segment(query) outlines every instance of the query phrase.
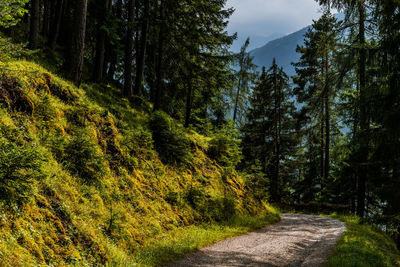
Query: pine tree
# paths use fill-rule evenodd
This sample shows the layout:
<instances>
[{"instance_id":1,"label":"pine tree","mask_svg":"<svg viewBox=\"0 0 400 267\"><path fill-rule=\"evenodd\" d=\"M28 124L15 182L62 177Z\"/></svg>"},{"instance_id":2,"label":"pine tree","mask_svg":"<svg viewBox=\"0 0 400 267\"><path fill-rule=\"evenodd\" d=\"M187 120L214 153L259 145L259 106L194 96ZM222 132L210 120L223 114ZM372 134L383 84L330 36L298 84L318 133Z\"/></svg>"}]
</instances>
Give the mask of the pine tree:
<instances>
[{"instance_id":1,"label":"pine tree","mask_svg":"<svg viewBox=\"0 0 400 267\"><path fill-rule=\"evenodd\" d=\"M250 38L247 39L241 48L240 52L235 56L235 60L237 65L239 69L236 74L237 80L236 90L232 96L232 100L234 101L233 114L233 122L239 121L238 124L240 125L241 118L243 117L243 112L246 108L245 106L249 93L251 83L253 83L255 78L256 66L253 62L253 59L247 51L248 47L250 43Z\"/></svg>"},{"instance_id":2,"label":"pine tree","mask_svg":"<svg viewBox=\"0 0 400 267\"><path fill-rule=\"evenodd\" d=\"M281 202L284 189L283 185L287 183L292 171L287 169L289 165L290 157L294 152L297 142L295 130L295 122L294 118L295 108L293 101L289 100L291 95L288 77L281 68L278 67L274 58L272 67L266 72L264 67L260 78L253 90L253 93L250 99L250 107L247 114L247 122L243 128L243 151L246 162L253 165L259 162L263 173L270 179L270 190L271 200L275 202Z\"/></svg>"},{"instance_id":3,"label":"pine tree","mask_svg":"<svg viewBox=\"0 0 400 267\"><path fill-rule=\"evenodd\" d=\"M357 66L358 80L357 82L359 90L358 121L359 125L357 133L358 147L359 145L358 155L357 174L358 178L357 189L357 213L360 217L364 217L366 205L365 203L366 197L366 185L368 178L368 169L370 136L370 116L368 108L368 80L366 75L367 73L367 57L368 53L367 48L367 38L366 27L368 15L372 15L372 12L367 13L368 4L371 1L365 0L354 1L350 0L319 0L318 2L328 7L334 7L340 10L345 10L346 16L344 28L350 29L351 32L357 32L349 37L355 36L355 40L350 40L349 43L353 44L351 47L351 54L355 50L354 56L357 56Z\"/></svg>"},{"instance_id":4,"label":"pine tree","mask_svg":"<svg viewBox=\"0 0 400 267\"><path fill-rule=\"evenodd\" d=\"M337 24L336 20L328 10L323 15L318 21L314 21L312 26L305 35L305 46L298 46L297 50L301 55L300 61L295 64L297 76L293 77L296 85L295 91L299 102L303 107L302 113L306 121L303 128L304 138L303 142L314 142L318 141L318 147L315 143L306 146L308 149L319 150L319 154L315 151L308 151L309 158L317 162L308 162L309 169L304 173L314 173L316 165L319 172L314 178L308 177L310 183L321 186L321 194L329 180L330 170L331 130L332 126L331 107L335 100L336 94L335 86L337 82L336 55L337 45L338 41L336 28ZM310 182L311 178L315 182Z\"/></svg>"}]
</instances>

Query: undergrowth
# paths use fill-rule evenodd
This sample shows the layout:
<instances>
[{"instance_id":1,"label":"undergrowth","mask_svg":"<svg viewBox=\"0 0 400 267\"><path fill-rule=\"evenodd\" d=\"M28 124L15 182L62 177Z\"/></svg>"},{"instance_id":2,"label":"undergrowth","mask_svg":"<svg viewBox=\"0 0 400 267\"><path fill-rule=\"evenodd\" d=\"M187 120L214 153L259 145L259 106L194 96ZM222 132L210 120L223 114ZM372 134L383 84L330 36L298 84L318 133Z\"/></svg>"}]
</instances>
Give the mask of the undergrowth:
<instances>
[{"instance_id":1,"label":"undergrowth","mask_svg":"<svg viewBox=\"0 0 400 267\"><path fill-rule=\"evenodd\" d=\"M227 139L222 134L215 136L203 136L193 131L186 131L178 123L162 113L150 114L150 105L144 102L136 110L113 86L84 85L79 89L38 65L27 61L0 62L0 266L77 265L114 265L126 266L135 262L152 265L161 263L160 259L169 260L217 240L258 227L276 220L276 213L254 197L249 188L248 176L236 172L233 167L238 158L236 141ZM149 262L145 259L150 252L152 256Z\"/></svg>"},{"instance_id":2,"label":"undergrowth","mask_svg":"<svg viewBox=\"0 0 400 267\"><path fill-rule=\"evenodd\" d=\"M333 217L337 218L346 223L347 229L341 237L337 244L333 256L332 254L325 265L331 267L337 266L350 267L367 267L400 266L400 253L397 249L395 244L389 236L377 228L367 224L360 224L360 218L355 216L333 215Z\"/></svg>"},{"instance_id":3,"label":"undergrowth","mask_svg":"<svg viewBox=\"0 0 400 267\"><path fill-rule=\"evenodd\" d=\"M219 240L239 235L275 222L279 221L279 214L275 211L271 211L271 213L267 213L263 216L255 216L238 215L223 223L219 224L205 224L189 226L183 229L177 229L152 239L141 248L139 249L134 258L137 266L160 266L170 262L176 260L189 253L197 250L213 243Z\"/></svg>"}]
</instances>

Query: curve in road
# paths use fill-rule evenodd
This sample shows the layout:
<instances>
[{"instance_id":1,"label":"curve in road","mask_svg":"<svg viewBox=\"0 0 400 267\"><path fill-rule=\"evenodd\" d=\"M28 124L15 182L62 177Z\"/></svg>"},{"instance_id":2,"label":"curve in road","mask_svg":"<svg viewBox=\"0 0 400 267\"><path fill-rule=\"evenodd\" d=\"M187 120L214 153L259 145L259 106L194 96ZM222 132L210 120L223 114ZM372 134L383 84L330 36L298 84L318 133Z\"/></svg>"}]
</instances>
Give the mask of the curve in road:
<instances>
[{"instance_id":1,"label":"curve in road","mask_svg":"<svg viewBox=\"0 0 400 267\"><path fill-rule=\"evenodd\" d=\"M335 219L319 216L296 214L281 214L281 222L247 234L219 242L211 246L189 255L183 259L170 264L167 266L259 266L272 266L276 267L287 266L321 266L326 260L336 243L339 237L345 229L345 224Z\"/></svg>"}]
</instances>

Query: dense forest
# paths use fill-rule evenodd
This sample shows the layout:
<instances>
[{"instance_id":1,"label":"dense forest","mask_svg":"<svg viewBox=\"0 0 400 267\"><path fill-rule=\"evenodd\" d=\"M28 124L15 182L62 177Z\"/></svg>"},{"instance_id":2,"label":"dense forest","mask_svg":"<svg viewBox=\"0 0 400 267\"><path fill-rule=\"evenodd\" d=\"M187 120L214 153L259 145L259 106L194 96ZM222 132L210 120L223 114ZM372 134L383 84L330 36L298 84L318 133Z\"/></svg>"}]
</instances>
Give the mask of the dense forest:
<instances>
[{"instance_id":1,"label":"dense forest","mask_svg":"<svg viewBox=\"0 0 400 267\"><path fill-rule=\"evenodd\" d=\"M293 62L297 74L290 78L274 59L270 67L258 72L247 49L251 40L247 40L238 54L230 52L230 46L237 35L229 35L226 28L234 9L226 7L226 0L0 0L0 197L5 214L11 214L33 200L38 207L51 207L57 217L62 218L59 226L66 236L71 231L80 232L67 241L58 236L57 242L72 242L83 251L89 242L94 262L105 264L110 256L109 248L95 247L94 236L68 227L74 220L58 199L57 189L72 199L78 194L57 187L46 171L41 171L42 167L58 163L63 173L83 179L75 186L106 206L107 218L104 235L132 251L142 242L138 239L134 245L124 239L126 235L138 237L134 232L124 233L123 220L136 224L136 218L122 218L121 214L137 212L140 207L113 209L113 203L130 198L147 188L150 202L166 198L166 204L155 205L152 212L162 217L163 209L168 210L172 225L187 225L208 216L210 220L224 220L228 215L223 212L235 206L227 192L233 190L240 210L252 213L248 206L269 202L281 207L303 207L316 211L325 209L355 214L391 235L400 248L400 4L397 0L320 0L322 15L306 33L304 45L296 48L301 57L299 62ZM203 194L201 187L211 184L223 198L216 200ZM127 178L137 174L139 180L147 178L136 173L138 169L146 170L155 180L150 182L136 182ZM54 252L70 264L76 252ZM144 185L128 196L123 195L122 187L134 187L139 183ZM222 181L206 182L207 172L217 172ZM33 61L66 80L54 77L33 63L21 59ZM345 15L343 20L336 20L332 10L337 10ZM37 257L51 263L42 252L31 252ZM176 184L167 180L174 175L181 178ZM51 179L44 185L36 185L36 181ZM0 228L8 223L1 219Z\"/></svg>"}]
</instances>

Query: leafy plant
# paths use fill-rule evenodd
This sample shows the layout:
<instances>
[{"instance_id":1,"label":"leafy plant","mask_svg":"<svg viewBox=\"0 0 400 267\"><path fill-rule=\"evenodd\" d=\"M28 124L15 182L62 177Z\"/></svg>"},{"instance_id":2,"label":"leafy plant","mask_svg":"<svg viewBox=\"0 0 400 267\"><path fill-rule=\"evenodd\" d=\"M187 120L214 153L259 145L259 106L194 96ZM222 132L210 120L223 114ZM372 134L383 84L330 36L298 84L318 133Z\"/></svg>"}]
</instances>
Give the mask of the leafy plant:
<instances>
[{"instance_id":1,"label":"leafy plant","mask_svg":"<svg viewBox=\"0 0 400 267\"><path fill-rule=\"evenodd\" d=\"M25 5L29 0L2 0L0 3L0 27L2 27L7 28L16 24L20 19L27 11L24 7Z\"/></svg>"}]
</instances>

